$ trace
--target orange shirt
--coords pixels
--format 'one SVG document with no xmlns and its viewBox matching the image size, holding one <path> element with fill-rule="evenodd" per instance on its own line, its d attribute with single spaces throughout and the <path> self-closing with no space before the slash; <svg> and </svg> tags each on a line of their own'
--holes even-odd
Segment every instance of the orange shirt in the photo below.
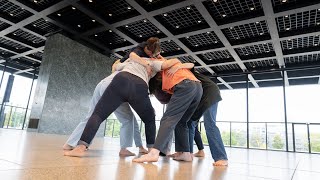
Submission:
<svg viewBox="0 0 320 180">
<path fill-rule="evenodd" d="M 200 82 L 193 74 L 189 69 L 179 69 L 173 76 L 172 78 L 167 76 L 166 72 L 167 70 L 162 71 L 162 90 L 167 92 L 171 94 L 173 94 L 173 87 L 182 81 L 186 79 L 192 80 L 194 81 L 198 81 Z M 173 66 L 181 65 L 180 64 L 180 63 L 177 64 Z"/>
</svg>

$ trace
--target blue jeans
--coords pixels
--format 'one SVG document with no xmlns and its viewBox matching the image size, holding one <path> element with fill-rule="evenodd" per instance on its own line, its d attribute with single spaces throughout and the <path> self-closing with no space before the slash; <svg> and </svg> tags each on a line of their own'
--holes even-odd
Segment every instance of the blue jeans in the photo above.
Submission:
<svg viewBox="0 0 320 180">
<path fill-rule="evenodd" d="M 204 125 L 206 132 L 207 137 L 212 157 L 215 161 L 222 160 L 228 160 L 227 156 L 221 136 L 219 128 L 216 125 L 216 117 L 218 105 L 218 103 L 215 103 L 209 107 L 204 113 L 203 115 L 204 121 Z M 193 120 L 188 124 L 189 126 L 189 139 L 193 140 L 188 142 L 190 142 L 191 153 L 192 152 L 193 142 L 195 131 L 195 127 L 197 126 L 198 122 L 198 121 Z"/>
</svg>

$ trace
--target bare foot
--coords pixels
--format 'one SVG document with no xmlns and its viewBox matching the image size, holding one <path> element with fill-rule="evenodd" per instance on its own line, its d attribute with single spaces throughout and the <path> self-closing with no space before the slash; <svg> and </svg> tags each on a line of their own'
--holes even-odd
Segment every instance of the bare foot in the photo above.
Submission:
<svg viewBox="0 0 320 180">
<path fill-rule="evenodd" d="M 182 152 L 176 152 L 172 154 L 169 154 L 166 156 L 171 157 L 173 158 L 182 154 Z"/>
<path fill-rule="evenodd" d="M 193 154 L 195 158 L 196 157 L 205 157 L 205 154 L 203 150 L 199 150 L 198 152 Z"/>
<path fill-rule="evenodd" d="M 214 161 L 213 166 L 228 166 L 228 160 L 219 160 L 215 162 Z"/>
<path fill-rule="evenodd" d="M 184 161 L 191 162 L 193 159 L 193 157 L 190 152 L 184 152 L 180 154 L 179 155 L 174 157 L 173 159 L 179 161 Z"/>
<path fill-rule="evenodd" d="M 66 156 L 79 157 L 83 157 L 85 155 L 86 147 L 87 146 L 82 145 L 78 145 L 78 146 L 73 149 L 74 150 L 64 152 L 65 157 Z"/>
<path fill-rule="evenodd" d="M 121 149 L 119 153 L 119 156 L 124 156 L 125 157 L 130 156 L 134 156 L 137 154 L 130 152 L 132 151 L 130 151 L 126 149 Z"/>
<path fill-rule="evenodd" d="M 142 156 L 139 158 L 133 159 L 133 162 L 143 163 L 144 162 L 157 162 L 159 157 L 159 155 L 154 155 L 150 153 L 149 153 L 147 154 L 146 154 Z"/>
<path fill-rule="evenodd" d="M 146 150 L 142 145 L 140 148 L 139 146 L 139 153 L 143 154 L 147 154 L 148 152 L 147 148 Z"/>
<path fill-rule="evenodd" d="M 74 147 L 71 146 L 66 143 L 63 145 L 63 150 L 72 150 Z"/>
</svg>

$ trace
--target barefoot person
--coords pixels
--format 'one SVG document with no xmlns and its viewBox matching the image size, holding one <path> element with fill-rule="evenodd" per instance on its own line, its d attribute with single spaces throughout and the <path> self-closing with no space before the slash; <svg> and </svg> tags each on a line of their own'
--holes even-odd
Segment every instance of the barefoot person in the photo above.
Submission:
<svg viewBox="0 0 320 180">
<path fill-rule="evenodd" d="M 139 158 L 133 159 L 134 162 L 154 162 L 158 161 L 160 151 L 161 152 L 166 152 L 168 145 L 171 140 L 171 136 L 174 130 L 176 141 L 180 143 L 175 144 L 175 150 L 182 153 L 175 157 L 175 160 L 188 161 L 192 161 L 192 156 L 190 153 L 189 140 L 189 135 L 187 123 L 191 117 L 197 107 L 202 95 L 202 89 L 200 81 L 193 75 L 189 69 L 195 65 L 191 63 L 187 63 L 183 64 L 179 63 L 174 66 L 170 69 L 162 72 L 162 90 L 172 94 L 172 95 L 168 104 L 167 109 L 162 118 L 160 123 L 160 127 L 158 133 L 154 146 L 148 154 L 144 155 Z M 152 87 L 150 91 L 152 93 Z"/>
<path fill-rule="evenodd" d="M 118 155 L 125 156 L 134 156 L 135 154 L 126 149 L 132 146 L 133 137 L 137 148 L 139 146 L 139 153 L 147 153 L 147 150 L 143 147 L 140 133 L 138 124 L 136 119 L 133 113 L 130 108 L 128 103 L 124 103 L 118 107 L 114 112 L 117 118 L 122 125 L 120 129 L 120 143 L 121 149 Z M 70 136 L 67 141 L 63 146 L 63 150 L 72 150 L 77 144 L 80 139 L 81 135 L 82 134 L 88 120 L 94 110 L 97 103 L 100 99 L 102 95 L 105 90 L 109 85 L 114 77 L 119 71 L 115 71 L 115 67 L 120 61 L 118 60 L 113 64 L 112 69 L 112 74 L 101 81 L 98 84 L 95 89 L 91 101 L 88 114 L 83 122 L 80 122 Z"/>
<path fill-rule="evenodd" d="M 65 152 L 65 156 L 81 156 L 85 155 L 85 151 L 91 142 L 97 131 L 101 123 L 121 104 L 127 101 L 137 113 L 145 124 L 145 130 L 147 145 L 148 149 L 153 146 L 155 138 L 155 114 L 148 95 L 148 83 L 150 78 L 144 66 L 140 64 L 130 60 L 126 64 L 121 72 L 118 73 L 103 94 L 101 98 L 95 107 L 94 111 L 88 121 L 78 144 L 78 146 L 71 151 Z M 176 59 L 164 61 L 154 61 L 148 60 L 148 66 L 152 67 L 152 76 L 161 70 L 169 68 L 180 61 Z"/>
<path fill-rule="evenodd" d="M 219 129 L 216 125 L 216 118 L 218 103 L 222 100 L 218 86 L 210 79 L 204 75 L 193 71 L 196 78 L 200 80 L 202 84 L 203 92 L 203 96 L 202 94 L 201 100 L 195 112 L 188 123 L 189 129 L 189 139 L 191 139 L 190 144 L 190 151 L 193 152 L 193 140 L 195 136 L 195 130 L 202 115 L 203 115 L 205 129 L 212 157 L 216 161 L 212 164 L 215 166 L 228 166 L 228 160 L 227 156 L 221 136 Z M 203 149 L 201 153 L 199 148 L 199 152 L 194 155 L 204 156 Z M 198 131 L 200 138 L 201 139 L 197 138 L 198 143 L 198 144 L 200 140 L 202 144 L 201 136 Z"/>
</svg>

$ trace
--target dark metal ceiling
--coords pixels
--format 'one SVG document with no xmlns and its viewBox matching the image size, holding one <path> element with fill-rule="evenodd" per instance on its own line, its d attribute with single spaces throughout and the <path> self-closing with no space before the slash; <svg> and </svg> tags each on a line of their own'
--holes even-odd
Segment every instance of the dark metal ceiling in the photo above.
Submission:
<svg viewBox="0 0 320 180">
<path fill-rule="evenodd" d="M 283 82 L 287 85 L 306 84 L 320 84 L 320 67 L 319 33 L 320 27 L 320 0 L 0 0 L 0 62 L 4 64 L 4 59 L 8 61 L 7 66 L 10 71 L 27 73 L 40 66 L 46 38 L 55 33 L 61 33 L 114 59 L 120 58 L 126 54 L 130 48 L 152 36 L 158 36 L 161 40 L 162 55 L 168 58 L 177 57 L 184 62 L 194 62 L 198 71 L 205 74 L 220 76 L 214 79 L 222 89 L 242 88 L 246 86 L 246 75 L 234 75 L 234 73 L 268 71 L 264 73 L 250 73 L 248 77 L 250 87 L 280 86 Z M 271 72 L 269 71 L 285 68 L 298 68 L 282 72 Z M 302 66 L 315 67 L 311 69 L 300 70 Z"/>
</svg>

